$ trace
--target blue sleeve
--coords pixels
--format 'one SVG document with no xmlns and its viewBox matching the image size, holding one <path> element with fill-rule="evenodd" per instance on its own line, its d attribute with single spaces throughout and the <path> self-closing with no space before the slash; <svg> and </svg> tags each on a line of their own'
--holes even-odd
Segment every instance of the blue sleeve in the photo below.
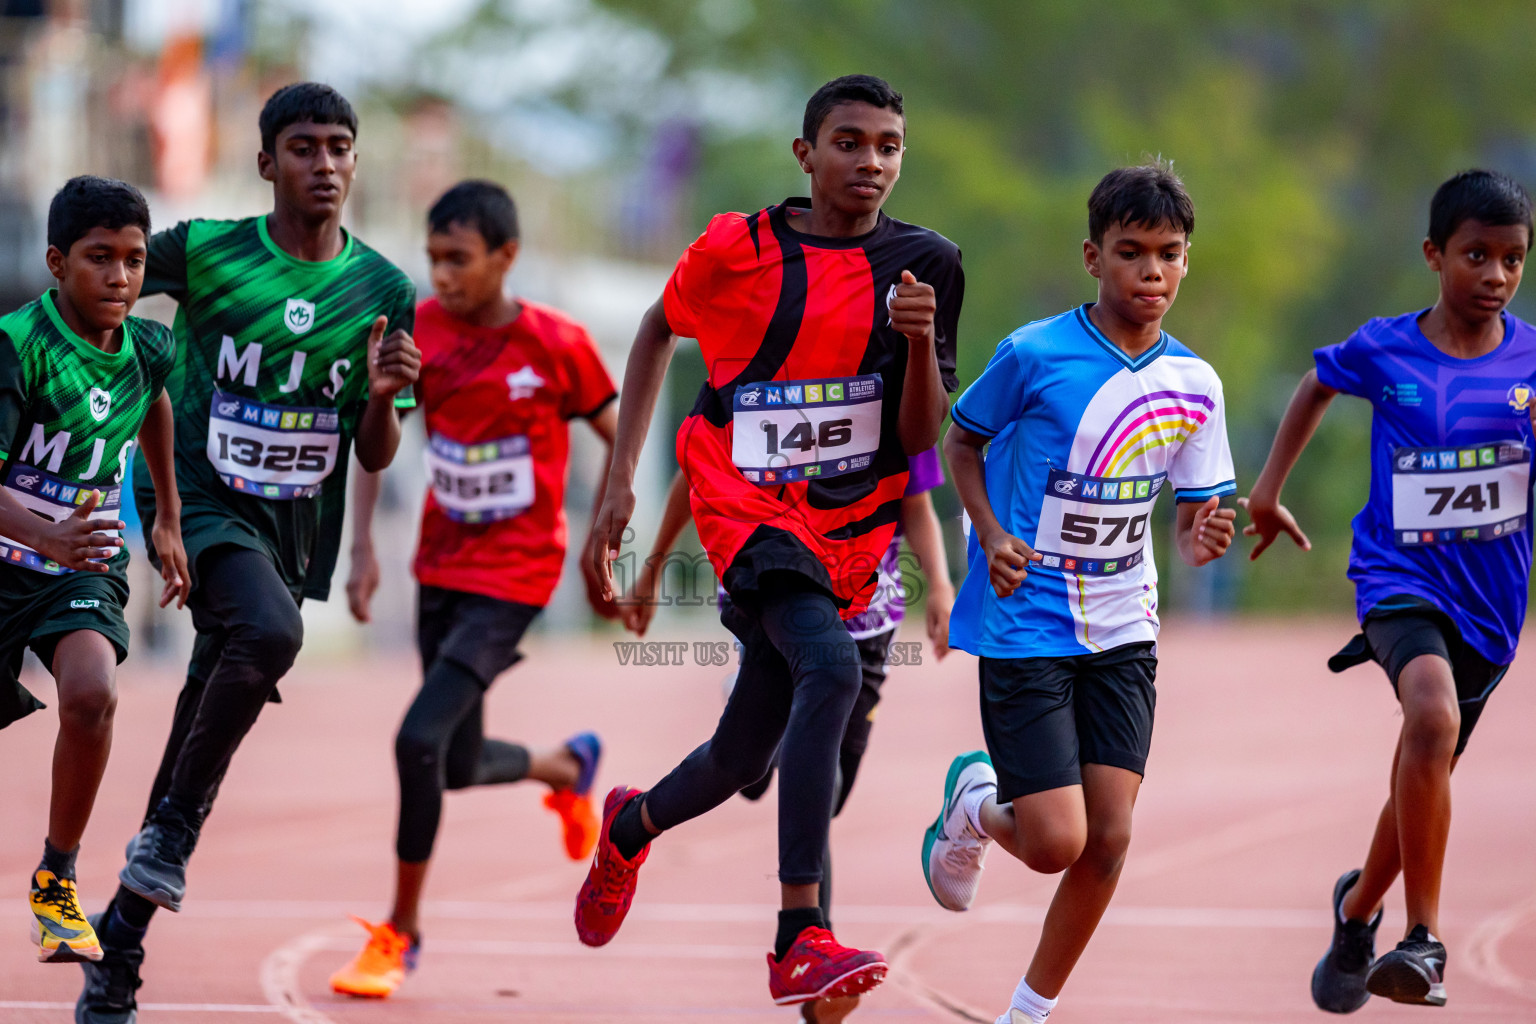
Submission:
<svg viewBox="0 0 1536 1024">
<path fill-rule="evenodd" d="M 1010 336 L 1001 343 L 981 375 L 954 404 L 950 413 L 955 423 L 968 431 L 990 438 L 998 435 L 1010 424 L 1022 417 L 1027 401 L 1027 380 L 1014 339 Z"/>
<path fill-rule="evenodd" d="M 1371 398 L 1371 388 L 1365 377 L 1371 365 L 1370 351 L 1372 344 L 1360 330 L 1356 332 L 1343 342 L 1316 349 L 1314 355 L 1318 380 L 1327 387 L 1352 396 Z"/>
</svg>

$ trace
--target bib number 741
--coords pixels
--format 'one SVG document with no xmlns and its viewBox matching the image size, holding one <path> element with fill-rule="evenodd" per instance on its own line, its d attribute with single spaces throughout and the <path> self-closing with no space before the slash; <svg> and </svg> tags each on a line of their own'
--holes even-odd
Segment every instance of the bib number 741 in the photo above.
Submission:
<svg viewBox="0 0 1536 1024">
<path fill-rule="evenodd" d="M 1485 510 L 1498 510 L 1500 506 L 1500 490 L 1498 481 L 1488 481 L 1484 483 L 1475 482 L 1458 489 L 1452 486 L 1424 488 L 1425 496 L 1435 498 L 1433 506 L 1428 511 L 1429 516 L 1439 516 L 1448 508 L 1479 513 Z M 1486 489 L 1487 499 L 1483 497 Z"/>
</svg>

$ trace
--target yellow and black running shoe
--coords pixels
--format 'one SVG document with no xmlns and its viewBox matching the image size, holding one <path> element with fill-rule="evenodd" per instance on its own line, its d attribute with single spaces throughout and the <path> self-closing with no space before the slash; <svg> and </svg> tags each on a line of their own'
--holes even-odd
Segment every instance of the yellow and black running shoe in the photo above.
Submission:
<svg viewBox="0 0 1536 1024">
<path fill-rule="evenodd" d="M 103 954 L 94 930 L 82 912 L 74 879 L 58 877 L 50 871 L 40 868 L 34 873 L 30 895 L 30 902 L 33 915 L 33 936 L 38 949 L 38 961 L 49 963 L 99 961 Z"/>
</svg>

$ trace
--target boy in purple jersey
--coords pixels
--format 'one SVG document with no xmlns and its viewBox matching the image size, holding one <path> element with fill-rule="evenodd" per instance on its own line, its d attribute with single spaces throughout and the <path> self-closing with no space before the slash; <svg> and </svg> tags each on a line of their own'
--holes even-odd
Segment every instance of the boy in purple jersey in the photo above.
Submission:
<svg viewBox="0 0 1536 1024">
<path fill-rule="evenodd" d="M 860 658 L 861 685 L 840 745 L 832 817 L 837 817 L 847 802 L 867 746 L 890 663 L 891 646 L 905 613 L 907 592 L 901 571 L 900 548 L 904 536 L 924 571 L 928 588 L 925 606 L 926 631 L 937 661 L 948 654 L 948 621 L 955 596 L 941 534 L 930 493 L 945 481 L 937 446 L 909 459 L 909 478 L 900 505 L 896 533 L 879 564 L 875 591 L 866 610 L 845 623 Z M 672 482 L 653 546 L 640 572 L 633 592 L 622 604 L 621 617 L 625 627 L 639 636 L 644 636 L 658 605 L 657 590 L 667 559 L 690 516 L 687 480 L 680 471 Z M 837 1024 L 858 1005 L 859 995 L 802 1003 L 802 1017 L 811 1024 Z M 824 852 L 818 902 L 830 930 L 831 915 L 831 846 Z M 742 796 L 755 802 L 767 792 L 780 759 L 777 753 L 765 776 L 740 791 Z M 735 670 L 727 679 L 727 700 L 736 680 Z M 684 580 L 683 595 L 690 595 L 693 579 Z M 723 586 L 717 595 L 722 604 L 730 600 Z M 685 562 L 682 570 L 691 575 L 696 563 Z"/>
<path fill-rule="evenodd" d="M 1374 993 L 1402 1003 L 1444 1006 L 1445 949 L 1439 938 L 1438 904 L 1450 819 L 1450 776 L 1488 699 L 1512 662 L 1525 612 L 1532 552 L 1529 510 L 1536 330 L 1504 311 L 1518 287 L 1533 233 L 1531 199 L 1520 185 L 1502 174 L 1474 169 L 1444 182 L 1432 200 L 1424 256 L 1440 283 L 1439 299 L 1429 310 L 1370 321 L 1340 344 L 1318 349 L 1282 421 L 1263 471 L 1244 503 L 1252 520 L 1244 534 L 1258 537 L 1254 559 L 1283 531 L 1305 550 L 1311 546 L 1280 498 L 1281 487 L 1333 398 L 1342 391 L 1373 403 L 1371 496 L 1355 520 L 1349 575 L 1355 582 L 1362 633 L 1328 662 L 1333 672 L 1374 659 L 1384 668 L 1402 706 L 1403 725 L 1393 760 L 1389 792 L 1362 869 L 1346 872 L 1333 887 L 1333 943 L 1312 974 L 1313 999 L 1320 1009 L 1343 1014 L 1357 1010 Z M 1404 879 L 1407 917 L 1404 940 L 1378 960 L 1373 957 L 1384 895 L 1400 871 Z"/>
</svg>

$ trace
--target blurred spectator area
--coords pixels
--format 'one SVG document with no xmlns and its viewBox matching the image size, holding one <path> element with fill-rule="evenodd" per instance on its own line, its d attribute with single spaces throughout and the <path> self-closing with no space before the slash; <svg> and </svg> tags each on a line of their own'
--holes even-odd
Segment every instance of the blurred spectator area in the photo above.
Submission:
<svg viewBox="0 0 1536 1024">
<path fill-rule="evenodd" d="M 254 0 L 0 0 L 0 312 L 27 303 L 51 283 L 44 264 L 46 211 L 53 192 L 72 174 L 93 173 L 130 180 L 147 194 L 157 230 L 189 217 L 243 217 L 270 210 L 271 188 L 256 176 L 257 116 L 266 96 L 287 82 L 313 76 L 308 53 L 318 30 L 301 7 Z M 689 212 L 678 198 L 692 158 L 659 148 L 648 164 L 663 183 L 654 209 L 645 207 L 641 179 L 540 172 L 486 125 L 483 118 L 449 97 L 412 89 L 395 91 L 334 80 L 358 108 L 360 171 L 348 206 L 347 227 L 410 273 L 422 297 L 430 294 L 423 215 L 435 197 L 461 177 L 486 177 L 507 185 L 519 203 L 525 245 L 509 284 L 517 294 L 566 309 L 589 325 L 617 381 L 640 314 L 660 293 L 668 267 L 655 259 L 680 250 L 687 237 L 678 225 Z M 412 637 L 414 587 L 408 575 L 423 488 L 420 417 L 414 417 L 387 481 L 376 531 L 385 578 L 371 628 L 352 627 L 345 602 L 348 539 L 329 603 L 305 606 L 309 647 L 402 646 Z M 131 615 L 139 654 L 149 647 L 179 658 L 191 643 L 187 617 L 154 609 L 152 584 L 135 523 L 130 530 L 137 554 Z M 601 447 L 584 424 L 575 423 L 568 504 L 573 548 L 584 540 L 601 462 Z M 681 400 L 665 400 L 641 480 L 640 509 L 658 511 L 672 463 L 668 417 Z M 589 622 L 580 576 L 570 567 L 541 628 L 582 627 Z M 171 322 L 176 308 L 168 298 L 149 297 L 134 312 Z M 655 519 L 640 515 L 641 532 L 653 529 Z"/>
</svg>

